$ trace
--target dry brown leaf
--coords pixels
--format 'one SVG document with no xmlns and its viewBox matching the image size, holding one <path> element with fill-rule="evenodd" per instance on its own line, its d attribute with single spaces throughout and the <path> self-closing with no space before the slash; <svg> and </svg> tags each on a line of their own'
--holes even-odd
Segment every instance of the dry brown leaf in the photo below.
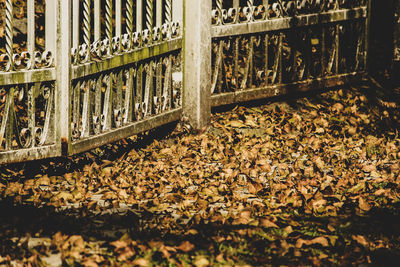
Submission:
<svg viewBox="0 0 400 267">
<path fill-rule="evenodd" d="M 230 121 L 225 125 L 228 126 L 235 128 L 244 128 L 248 127 L 242 122 L 244 121 L 236 120 L 232 120 L 234 121 Z"/>
<path fill-rule="evenodd" d="M 385 195 L 387 193 L 391 191 L 389 189 L 385 189 L 381 188 L 374 192 L 374 195 L 377 196 Z"/>
<path fill-rule="evenodd" d="M 67 201 L 69 202 L 74 200 L 74 196 L 71 193 L 67 192 L 61 192 L 59 193 L 54 196 L 53 195 L 52 201 L 57 201 L 62 200 Z"/>
<path fill-rule="evenodd" d="M 194 265 L 197 267 L 205 267 L 210 265 L 210 263 L 208 259 L 204 256 L 197 256 L 194 262 Z"/>
<path fill-rule="evenodd" d="M 329 246 L 329 242 L 328 242 L 327 238 L 323 237 L 318 237 L 311 240 L 306 240 L 299 238 L 296 243 L 296 247 L 298 248 L 302 248 L 303 244 L 304 245 L 308 246 L 318 244 L 324 247 L 328 247 Z"/>
<path fill-rule="evenodd" d="M 363 246 L 366 247 L 370 244 L 369 243 L 364 236 L 360 235 L 352 235 L 352 239 L 354 240 Z"/>
<path fill-rule="evenodd" d="M 139 258 L 141 259 L 137 259 L 131 262 L 130 264 L 132 264 L 132 266 L 138 266 L 143 267 L 150 266 L 150 262 L 149 260 L 144 258 Z"/>
<path fill-rule="evenodd" d="M 373 164 L 369 164 L 371 165 L 364 165 L 362 168 L 363 171 L 369 173 L 375 171 L 376 171 L 376 166 Z"/>
<path fill-rule="evenodd" d="M 370 204 L 363 198 L 361 196 L 359 199 L 359 208 L 364 211 L 369 211 L 371 208 Z"/>
<path fill-rule="evenodd" d="M 176 248 L 186 253 L 187 252 L 191 251 L 196 247 L 193 244 L 188 241 L 185 241 L 183 242 L 177 247 Z"/>
<path fill-rule="evenodd" d="M 266 218 L 261 218 L 259 221 L 259 225 L 265 228 L 279 228 L 278 225 L 277 225 L 273 222 Z"/>
</svg>

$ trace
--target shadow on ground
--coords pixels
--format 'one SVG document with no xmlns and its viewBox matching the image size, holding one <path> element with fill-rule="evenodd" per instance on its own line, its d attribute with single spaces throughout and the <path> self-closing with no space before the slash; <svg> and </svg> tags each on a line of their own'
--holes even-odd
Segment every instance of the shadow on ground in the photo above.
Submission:
<svg viewBox="0 0 400 267">
<path fill-rule="evenodd" d="M 14 205 L 14 199 L 0 200 L 0 255 L 9 255 L 14 258 L 21 258 L 30 253 L 19 244 L 17 240 L 28 237 L 52 238 L 58 231 L 66 235 L 80 235 L 86 240 L 94 240 L 107 243 L 114 241 L 127 233 L 132 240 L 139 240 L 144 243 L 149 242 L 161 242 L 169 246 L 178 245 L 184 241 L 190 241 L 198 251 L 206 251 L 213 256 L 233 250 L 236 257 L 254 265 L 265 264 L 315 264 L 315 256 L 319 254 L 336 255 L 336 262 L 330 262 L 330 264 L 377 266 L 396 266 L 400 259 L 400 204 L 391 205 L 379 208 L 374 208 L 369 212 L 362 215 L 357 214 L 350 203 L 344 213 L 335 217 L 324 217 L 304 215 L 278 217 L 277 223 L 280 229 L 274 229 L 238 224 L 234 224 L 230 221 L 222 222 L 189 221 L 187 225 L 176 225 L 181 231 L 175 229 L 170 231 L 161 230 L 157 227 L 148 229 L 149 222 L 157 221 L 157 215 L 144 211 L 129 211 L 120 213 L 110 210 L 108 214 L 95 215 L 83 208 L 58 211 L 52 207 L 37 207 L 26 205 Z M 335 225 L 336 229 L 331 235 L 336 238 L 335 244 L 328 247 L 306 248 L 286 248 L 281 244 L 294 243 L 300 238 L 306 239 L 325 231 L 328 224 Z M 367 237 L 369 244 L 358 244 L 353 237 L 359 235 Z M 282 229 L 294 224 L 291 234 L 285 234 Z M 387 244 L 380 247 L 371 244 L 381 243 Z"/>
</svg>

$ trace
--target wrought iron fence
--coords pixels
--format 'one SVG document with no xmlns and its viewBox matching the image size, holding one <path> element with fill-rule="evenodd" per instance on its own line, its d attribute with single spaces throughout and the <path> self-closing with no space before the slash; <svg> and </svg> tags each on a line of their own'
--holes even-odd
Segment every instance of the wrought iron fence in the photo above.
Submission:
<svg viewBox="0 0 400 267">
<path fill-rule="evenodd" d="M 322 87 L 338 84 L 360 75 L 366 70 L 367 52 L 367 1 L 323 1 L 315 0 L 289 1 L 255 0 L 241 1 L 237 0 L 229 1 L 215 0 L 213 8 L 213 26 L 212 30 L 213 42 L 213 60 L 212 105 L 230 104 L 236 102 L 290 93 L 292 90 L 308 88 L 312 86 Z"/>
<path fill-rule="evenodd" d="M 194 128 L 200 129 L 208 122 L 212 106 L 223 105 L 288 93 L 292 90 L 304 90 L 314 86 L 331 86 L 358 79 L 366 73 L 368 44 L 368 0 L 304 0 L 292 1 L 270 0 L 137 0 L 64 0 L 44 1 L 0 0 L 0 9 L 4 9 L 0 26 L 0 110 L 1 117 L 0 134 L 0 163 L 6 163 L 67 155 L 91 149 L 186 117 Z M 26 32 L 14 46 L 16 31 L 16 11 L 21 5 Z M 44 19 L 38 15 L 38 8 L 44 9 Z"/>
</svg>

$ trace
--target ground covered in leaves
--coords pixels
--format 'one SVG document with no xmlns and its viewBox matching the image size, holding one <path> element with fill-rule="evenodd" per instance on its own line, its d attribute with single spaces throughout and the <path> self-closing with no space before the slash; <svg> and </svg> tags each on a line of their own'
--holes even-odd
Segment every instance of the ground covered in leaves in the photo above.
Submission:
<svg viewBox="0 0 400 267">
<path fill-rule="evenodd" d="M 400 119 L 400 107 L 395 103 L 381 97 L 367 85 L 361 87 L 312 94 L 298 99 L 283 99 L 263 105 L 246 105 L 214 113 L 210 127 L 199 135 L 190 134 L 185 126 L 179 124 L 164 138 L 154 138 L 154 134 L 125 140 L 121 144 L 95 150 L 73 159 L 56 160 L 1 167 L 0 183 L 0 265 L 74 265 L 95 266 L 99 265 L 128 266 L 190 266 L 325 265 L 380 265 L 395 264 L 400 258 L 400 163 L 400 138 L 398 134 Z"/>
</svg>

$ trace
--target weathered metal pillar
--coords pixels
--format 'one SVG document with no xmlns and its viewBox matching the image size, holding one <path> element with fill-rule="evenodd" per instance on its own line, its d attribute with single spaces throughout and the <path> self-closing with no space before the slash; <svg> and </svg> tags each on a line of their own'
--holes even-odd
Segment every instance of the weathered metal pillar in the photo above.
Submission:
<svg viewBox="0 0 400 267">
<path fill-rule="evenodd" d="M 61 141 L 62 148 L 62 152 L 64 155 L 68 153 L 70 142 L 70 101 L 71 71 L 70 73 L 71 65 L 71 0 L 58 0 L 57 11 L 57 41 L 56 64 L 56 100 L 58 105 L 56 105 L 56 126 L 58 129 L 56 139 Z"/>
<path fill-rule="evenodd" d="M 200 130 L 209 123 L 211 111 L 211 20 L 212 0 L 184 0 L 184 32 L 183 36 L 184 40 L 184 72 L 183 105 L 184 113 L 194 130 Z"/>
</svg>

